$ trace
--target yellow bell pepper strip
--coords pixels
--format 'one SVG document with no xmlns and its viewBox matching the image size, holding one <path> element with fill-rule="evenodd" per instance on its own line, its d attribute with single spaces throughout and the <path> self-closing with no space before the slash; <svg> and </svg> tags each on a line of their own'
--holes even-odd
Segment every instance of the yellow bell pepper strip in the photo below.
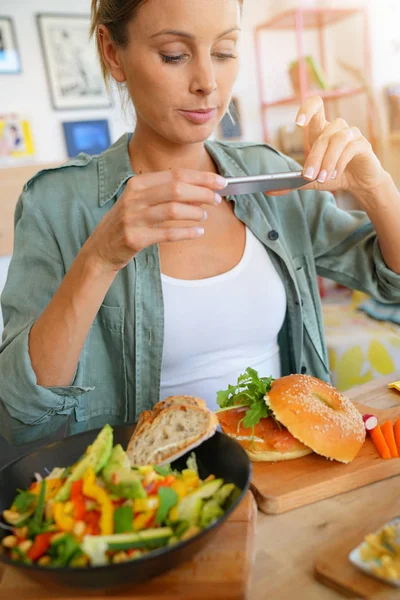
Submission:
<svg viewBox="0 0 400 600">
<path fill-rule="evenodd" d="M 114 521 L 113 517 L 114 513 L 114 507 L 112 501 L 107 492 L 96 484 L 96 476 L 93 468 L 88 468 L 83 479 L 83 495 L 96 501 L 100 506 L 101 517 L 100 518 L 100 530 L 102 535 L 110 535 L 113 533 Z"/>
<path fill-rule="evenodd" d="M 66 509 L 66 503 L 54 502 L 53 509 L 53 516 L 56 524 L 58 528 L 62 531 L 69 532 L 73 529 L 75 522 L 71 516 L 67 514 Z"/>
<path fill-rule="evenodd" d="M 134 519 L 133 523 L 134 531 L 139 531 L 151 527 L 155 519 L 156 515 L 156 511 L 147 511 L 149 512 L 144 512 L 137 515 Z"/>
<path fill-rule="evenodd" d="M 160 501 L 158 496 L 150 496 L 146 498 L 138 498 L 133 501 L 133 509 L 135 513 L 145 512 L 158 509 Z"/>
<path fill-rule="evenodd" d="M 46 479 L 46 501 L 54 497 L 63 484 L 63 480 L 56 478 L 52 479 Z M 34 482 L 29 489 L 29 492 L 35 496 L 39 494 L 41 487 L 40 482 Z"/>
</svg>

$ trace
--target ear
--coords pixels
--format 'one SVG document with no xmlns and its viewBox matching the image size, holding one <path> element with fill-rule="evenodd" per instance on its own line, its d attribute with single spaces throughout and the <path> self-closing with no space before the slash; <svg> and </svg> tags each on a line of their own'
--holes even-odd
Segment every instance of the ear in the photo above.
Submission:
<svg viewBox="0 0 400 600">
<path fill-rule="evenodd" d="M 104 61 L 111 75 L 117 82 L 122 83 L 126 81 L 125 73 L 121 59 L 120 50 L 113 40 L 111 38 L 108 28 L 104 25 L 100 25 L 98 31 L 99 44 Z"/>
</svg>

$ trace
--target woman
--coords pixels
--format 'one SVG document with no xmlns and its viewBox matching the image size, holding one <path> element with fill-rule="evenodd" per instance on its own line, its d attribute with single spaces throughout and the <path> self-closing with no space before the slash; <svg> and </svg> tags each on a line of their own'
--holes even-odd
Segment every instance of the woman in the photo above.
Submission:
<svg viewBox="0 0 400 600">
<path fill-rule="evenodd" d="M 3 298 L 5 329 L 0 358 L 1 432 L 16 445 L 41 438 L 66 423 L 69 434 L 108 423 L 135 422 L 142 411 L 170 393 L 199 394 L 214 408 L 216 391 L 233 382 L 248 365 L 275 377 L 292 372 L 309 373 L 326 380 L 329 376 L 316 273 L 369 293 L 384 302 L 400 301 L 400 197 L 389 175 L 385 172 L 361 133 L 340 119 L 326 122 L 322 100 L 313 97 L 298 109 L 297 124 L 305 128 L 312 148 L 303 172 L 312 181 L 306 190 L 290 192 L 283 198 L 255 194 L 221 200 L 217 192 L 226 185 L 223 177 L 298 169 L 298 164 L 263 144 L 228 144 L 206 141 L 227 110 L 238 68 L 241 4 L 240 0 L 201 0 L 175 0 L 92 0 L 92 30 L 96 35 L 104 73 L 126 85 L 138 116 L 134 135 L 125 135 L 101 156 L 81 156 L 58 168 L 40 173 L 27 183 L 16 208 L 15 249 Z M 340 212 L 329 191 L 347 189 L 356 196 L 366 212 Z"/>
</svg>

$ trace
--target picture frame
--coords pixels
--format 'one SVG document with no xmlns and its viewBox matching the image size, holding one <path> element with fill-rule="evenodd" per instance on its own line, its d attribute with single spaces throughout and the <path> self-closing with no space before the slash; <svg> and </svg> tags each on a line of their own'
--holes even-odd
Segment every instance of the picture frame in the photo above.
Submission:
<svg viewBox="0 0 400 600">
<path fill-rule="evenodd" d="M 35 152 L 31 127 L 29 120 L 19 115 L 18 114 L 0 114 L 0 165 L 7 164 L 16 164 L 21 162 L 21 160 L 28 160 L 34 157 Z"/>
<path fill-rule="evenodd" d="M 98 119 L 96 120 L 68 121 L 62 123 L 63 127 L 66 146 L 68 157 L 72 158 L 76 156 L 81 152 L 92 155 L 101 153 L 109 147 L 111 143 L 108 120 L 104 119 Z"/>
<path fill-rule="evenodd" d="M 94 42 L 89 40 L 90 17 L 86 15 L 41 13 L 36 15 L 36 17 L 42 51 L 46 69 L 52 105 L 55 110 L 65 110 L 103 108 L 111 106 L 111 99 L 104 82 Z"/>
<path fill-rule="evenodd" d="M 216 134 L 219 139 L 230 141 L 239 141 L 242 139 L 243 135 L 241 120 L 241 113 L 238 97 L 232 97 L 230 104 L 229 111 L 225 114 L 218 127 Z"/>
<path fill-rule="evenodd" d="M 9 74 L 17 74 L 21 73 L 21 65 L 19 49 L 18 48 L 16 34 L 13 21 L 10 17 L 0 16 L 0 75 Z"/>
</svg>

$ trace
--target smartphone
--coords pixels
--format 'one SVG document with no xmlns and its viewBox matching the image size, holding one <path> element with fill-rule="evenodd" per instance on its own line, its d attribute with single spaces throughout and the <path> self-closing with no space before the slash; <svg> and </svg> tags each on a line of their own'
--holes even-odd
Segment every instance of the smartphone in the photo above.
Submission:
<svg viewBox="0 0 400 600">
<path fill-rule="evenodd" d="M 222 196 L 248 194 L 248 193 L 296 189 L 310 183 L 310 180 L 303 177 L 302 171 L 275 173 L 251 176 L 231 177 L 227 177 L 227 186 L 221 190 L 216 191 Z"/>
</svg>

